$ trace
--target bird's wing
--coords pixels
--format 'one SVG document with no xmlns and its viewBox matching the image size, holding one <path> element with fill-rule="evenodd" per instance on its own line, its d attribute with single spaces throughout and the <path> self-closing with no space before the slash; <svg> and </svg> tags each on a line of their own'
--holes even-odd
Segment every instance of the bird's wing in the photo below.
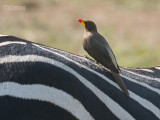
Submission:
<svg viewBox="0 0 160 120">
<path fill-rule="evenodd" d="M 87 52 L 95 59 L 103 65 L 113 71 L 118 72 L 119 70 L 119 68 L 115 57 L 109 45 L 105 39 L 104 38 L 104 37 L 99 34 L 97 36 L 96 34 L 92 36 L 88 42 L 91 42 L 88 44 L 90 44 L 89 48 L 90 47 Z"/>
<path fill-rule="evenodd" d="M 115 55 L 114 56 L 113 52 L 108 43 L 106 45 L 108 46 L 106 48 L 113 63 L 118 70 L 119 68 L 119 67 L 116 60 Z"/>
</svg>

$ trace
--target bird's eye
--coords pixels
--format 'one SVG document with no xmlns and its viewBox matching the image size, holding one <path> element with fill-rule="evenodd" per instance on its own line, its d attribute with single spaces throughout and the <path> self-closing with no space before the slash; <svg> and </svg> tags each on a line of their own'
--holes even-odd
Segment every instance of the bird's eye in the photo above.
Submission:
<svg viewBox="0 0 160 120">
<path fill-rule="evenodd" d="M 89 23 L 85 23 L 88 25 L 89 25 Z"/>
</svg>

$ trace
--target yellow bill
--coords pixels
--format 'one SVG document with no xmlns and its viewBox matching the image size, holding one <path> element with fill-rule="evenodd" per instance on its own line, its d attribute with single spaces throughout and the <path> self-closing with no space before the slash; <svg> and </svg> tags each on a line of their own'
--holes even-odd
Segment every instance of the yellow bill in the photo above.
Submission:
<svg viewBox="0 0 160 120">
<path fill-rule="evenodd" d="M 84 26 L 85 26 L 85 24 L 83 20 L 82 19 L 78 19 L 79 22 Z"/>
</svg>

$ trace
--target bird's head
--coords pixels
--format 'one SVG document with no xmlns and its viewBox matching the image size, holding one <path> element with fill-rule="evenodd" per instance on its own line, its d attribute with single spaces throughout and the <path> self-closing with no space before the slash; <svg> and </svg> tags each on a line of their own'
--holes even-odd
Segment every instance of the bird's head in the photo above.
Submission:
<svg viewBox="0 0 160 120">
<path fill-rule="evenodd" d="M 89 20 L 83 21 L 82 19 L 78 19 L 79 22 L 84 26 L 87 31 L 92 32 L 97 32 L 97 28 L 95 23 L 94 22 Z"/>
</svg>

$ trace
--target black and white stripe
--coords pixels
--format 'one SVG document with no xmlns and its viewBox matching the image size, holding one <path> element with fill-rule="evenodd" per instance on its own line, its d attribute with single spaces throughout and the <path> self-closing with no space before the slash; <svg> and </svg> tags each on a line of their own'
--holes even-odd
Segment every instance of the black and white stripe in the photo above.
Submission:
<svg viewBox="0 0 160 120">
<path fill-rule="evenodd" d="M 131 120 L 138 119 L 143 120 L 160 119 L 160 82 L 159 67 L 143 69 L 132 69 L 119 67 L 122 71 L 121 75 L 130 93 L 130 98 L 124 95 L 121 91 L 118 85 L 114 82 L 110 72 L 102 70 L 101 68 L 92 61 L 82 57 L 56 49 L 51 48 L 11 36 L 1 36 L 0 39 L 0 119 L 2 120 L 21 119 L 32 120 L 39 119 L 37 120 L 46 119 L 70 119 L 91 120 L 95 119 L 97 120 L 116 119 Z"/>
</svg>

